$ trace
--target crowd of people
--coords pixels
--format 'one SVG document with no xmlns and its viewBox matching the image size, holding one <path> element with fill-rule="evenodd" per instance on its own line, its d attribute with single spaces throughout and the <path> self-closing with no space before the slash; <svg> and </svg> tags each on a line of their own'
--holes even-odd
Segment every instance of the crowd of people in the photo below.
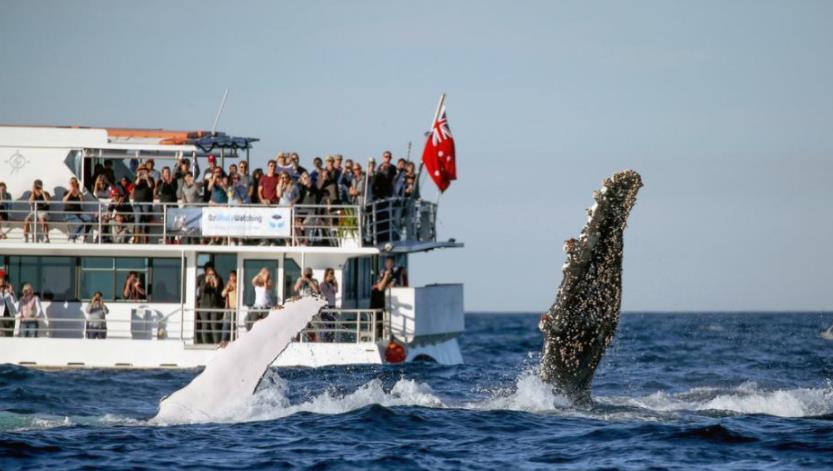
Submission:
<svg viewBox="0 0 833 471">
<path fill-rule="evenodd" d="M 266 169 L 257 168 L 250 171 L 248 160 L 232 163 L 225 168 L 218 164 L 216 156 L 208 155 L 208 167 L 201 173 L 195 162 L 184 157 L 172 167 L 164 166 L 158 171 L 154 159 L 129 161 L 134 178 L 123 177 L 116 179 L 112 159 L 95 165 L 86 189 L 82 187 L 77 178 L 72 177 L 63 196 L 60 211 L 52 210 L 53 198 L 44 188 L 42 180 L 35 180 L 28 195 L 29 211 L 23 221 L 24 241 L 35 240 L 49 242 L 49 214 L 57 213 L 63 216 L 69 241 L 78 241 L 97 237 L 104 241 L 116 243 L 147 243 L 153 227 L 161 224 L 157 203 L 181 206 L 200 203 L 216 206 L 255 204 L 271 206 L 322 205 L 329 207 L 340 205 L 363 205 L 391 197 L 419 198 L 415 163 L 401 158 L 394 162 L 391 151 L 385 151 L 379 164 L 372 157 L 364 168 L 359 162 L 336 155 L 314 158 L 310 169 L 302 167 L 298 153 L 280 153 L 266 164 Z M 7 192 L 5 183 L 0 182 L 0 239 L 5 238 L 12 198 Z M 103 233 L 93 234 L 93 227 L 101 227 Z"/>
<path fill-rule="evenodd" d="M 225 283 L 211 262 L 203 265 L 203 272 L 197 279 L 195 326 L 194 342 L 200 344 L 217 344 L 224 348 L 236 335 L 237 323 L 237 270 L 231 270 Z M 312 268 L 306 267 L 299 278 L 294 282 L 292 296 L 302 297 L 313 296 L 321 296 L 326 300 L 328 308 L 336 308 L 336 296 L 339 289 L 334 268 L 326 268 L 321 282 L 314 278 Z M 274 289 L 271 271 L 265 267 L 260 269 L 250 281 L 254 294 L 254 301 L 247 313 L 244 324 L 247 331 L 251 329 L 254 323 L 266 317 L 270 309 L 278 306 L 271 300 Z M 334 337 L 331 331 L 334 325 L 335 318 L 326 312 L 322 312 L 319 317 L 326 332 L 321 339 L 325 341 L 333 341 Z"/>
<path fill-rule="evenodd" d="M 231 270 L 225 282 L 211 263 L 207 263 L 197 280 L 194 342 L 200 344 L 219 344 L 222 348 L 237 337 L 238 280 L 236 270 Z M 40 300 L 30 283 L 23 283 L 20 298 L 16 298 L 13 284 L 8 279 L 4 270 L 0 269 L 0 336 L 13 336 L 15 313 L 20 316 L 20 335 L 24 337 L 37 337 L 43 312 Z M 335 309 L 339 285 L 332 267 L 325 268 L 322 281 L 315 278 L 311 267 L 306 267 L 293 285 L 291 297 L 321 296 L 329 309 Z M 272 308 L 278 307 L 273 301 L 274 285 L 271 271 L 264 267 L 250 281 L 255 298 L 244 320 L 245 330 L 250 330 L 255 322 L 264 318 Z M 394 265 L 394 257 L 386 257 L 377 282 L 372 286 L 370 309 L 385 309 L 385 291 L 392 286 L 408 286 L 407 275 L 404 268 Z M 109 313 L 109 309 L 104 302 L 102 293 L 96 291 L 84 309 L 85 319 L 85 337 L 92 339 L 105 339 L 107 335 L 106 317 Z M 147 299 L 144 280 L 136 271 L 130 271 L 125 279 L 121 294 L 122 300 L 141 301 Z M 311 337 L 306 340 L 331 342 L 336 339 L 334 332 L 336 318 L 324 310 L 317 320 L 322 331 L 320 339 Z M 313 336 L 318 334 L 306 333 Z"/>
</svg>

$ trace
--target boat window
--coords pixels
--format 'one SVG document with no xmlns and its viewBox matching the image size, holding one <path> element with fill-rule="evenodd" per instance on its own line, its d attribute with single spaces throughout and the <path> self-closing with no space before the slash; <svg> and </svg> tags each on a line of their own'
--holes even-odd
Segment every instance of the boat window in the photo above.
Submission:
<svg viewBox="0 0 833 471">
<path fill-rule="evenodd" d="M 80 296 L 82 300 L 89 300 L 96 291 L 101 291 L 105 301 L 117 301 L 122 300 L 122 290 L 126 279 L 130 272 L 136 272 L 147 288 L 148 300 L 152 302 L 169 303 L 181 302 L 181 260 L 177 258 L 157 258 L 151 259 L 139 257 L 83 257 L 80 263 Z"/>
<path fill-rule="evenodd" d="M 146 270 L 147 262 L 146 258 L 133 258 L 135 257 L 127 258 L 121 257 L 116 259 L 116 264 L 115 268 L 122 270 Z"/>
<path fill-rule="evenodd" d="M 146 286 L 148 277 L 147 268 L 148 262 L 146 258 L 134 257 L 82 257 L 80 265 L 81 278 L 80 289 L 80 296 L 82 300 L 89 300 L 96 291 L 101 291 L 104 301 L 114 301 L 122 299 L 122 289 L 129 273 L 135 270 Z"/>
<path fill-rule="evenodd" d="M 114 285 L 112 270 L 86 270 L 82 269 L 81 274 L 81 291 L 80 295 L 81 299 L 90 299 L 96 291 L 101 291 L 103 300 L 110 301 L 114 300 L 116 291 Z"/>
<path fill-rule="evenodd" d="M 151 260 L 152 269 L 150 273 L 151 277 L 151 285 L 149 293 L 150 300 L 153 302 L 172 303 L 181 301 L 181 260 L 176 258 L 155 258 Z"/>
<path fill-rule="evenodd" d="M 45 301 L 72 301 L 77 298 L 75 289 L 76 285 L 76 257 L 30 256 L 10 256 L 8 269 L 11 281 L 20 289 L 24 283 L 31 283 L 34 290 Z"/>
<path fill-rule="evenodd" d="M 272 274 L 272 279 L 276 281 L 278 273 L 278 261 L 273 259 L 260 260 L 254 259 L 246 259 L 244 262 L 244 274 L 242 286 L 243 290 L 243 304 L 246 306 L 253 306 L 255 296 L 251 281 L 260 270 L 265 267 L 269 269 Z M 271 295 L 273 300 L 277 298 L 275 286 L 272 291 Z"/>
<path fill-rule="evenodd" d="M 12 256 L 7 257 L 0 255 L 0 264 L 7 272 L 10 280 L 19 291 L 24 283 L 31 283 L 35 292 L 45 301 L 88 301 L 96 291 L 101 291 L 105 301 L 122 301 L 122 288 L 129 272 L 136 271 L 147 287 L 148 279 L 151 284 L 148 288 L 149 300 L 154 302 L 177 303 L 181 301 L 181 262 L 179 258 L 103 257 Z"/>
<path fill-rule="evenodd" d="M 291 258 L 288 257 L 284 259 L 284 269 L 283 292 L 284 294 L 282 302 L 286 302 L 291 297 L 295 296 L 294 287 L 295 283 L 301 275 L 301 267 Z"/>
</svg>

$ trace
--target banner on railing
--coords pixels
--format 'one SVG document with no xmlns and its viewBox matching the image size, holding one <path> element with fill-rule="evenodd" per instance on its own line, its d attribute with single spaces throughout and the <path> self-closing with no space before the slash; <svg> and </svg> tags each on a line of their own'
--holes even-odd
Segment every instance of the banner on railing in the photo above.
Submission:
<svg viewBox="0 0 833 471">
<path fill-rule="evenodd" d="M 190 236 L 253 237 L 291 237 L 291 209 L 287 207 L 206 207 L 202 208 L 172 208 L 167 211 L 167 230 L 170 234 Z"/>
<path fill-rule="evenodd" d="M 201 221 L 203 236 L 257 237 L 291 237 L 291 212 L 289 207 L 277 207 L 273 208 L 261 207 L 209 207 L 203 209 Z"/>
</svg>

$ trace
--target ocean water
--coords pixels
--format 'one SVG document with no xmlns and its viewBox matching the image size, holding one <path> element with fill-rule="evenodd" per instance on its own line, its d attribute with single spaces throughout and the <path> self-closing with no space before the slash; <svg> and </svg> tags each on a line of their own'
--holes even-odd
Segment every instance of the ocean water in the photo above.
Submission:
<svg viewBox="0 0 833 471">
<path fill-rule="evenodd" d="M 399 366 L 363 366 L 273 370 L 256 395 L 243 402 L 231 401 L 222 423 L 151 424 L 161 397 L 185 385 L 198 371 L 41 371 L 0 364 L 0 469 L 45 468 L 215 468 L 418 469 L 750 469 L 833 468 L 833 341 L 820 337 L 820 331 L 833 323 L 833 313 L 657 314 L 624 314 L 616 339 L 595 377 L 592 406 L 577 408 L 553 393 L 534 374 L 542 342 L 535 315 L 469 315 L 461 346 L 466 364 L 451 367 L 428 363 Z"/>
</svg>

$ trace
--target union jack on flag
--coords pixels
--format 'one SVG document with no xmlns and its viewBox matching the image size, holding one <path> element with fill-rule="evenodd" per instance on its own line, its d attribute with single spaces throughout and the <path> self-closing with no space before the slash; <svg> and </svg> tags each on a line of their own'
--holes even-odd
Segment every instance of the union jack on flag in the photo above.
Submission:
<svg viewBox="0 0 833 471">
<path fill-rule="evenodd" d="M 456 179 L 455 142 L 449 126 L 446 114 L 445 106 L 443 105 L 437 119 L 433 123 L 431 132 L 427 139 L 422 159 L 424 164 L 432 179 L 437 185 L 442 193 L 449 187 L 451 181 Z"/>
</svg>

